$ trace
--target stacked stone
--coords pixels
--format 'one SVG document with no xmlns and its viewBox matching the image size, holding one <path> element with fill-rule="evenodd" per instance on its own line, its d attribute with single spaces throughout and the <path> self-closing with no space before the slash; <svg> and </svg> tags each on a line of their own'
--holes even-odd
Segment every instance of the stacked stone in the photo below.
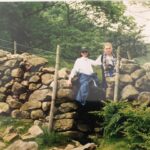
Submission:
<svg viewBox="0 0 150 150">
<path fill-rule="evenodd" d="M 54 74 L 55 70 L 51 67 L 46 67 L 47 61 L 46 59 L 34 55 L 30 55 L 26 53 L 19 55 L 13 55 L 4 51 L 0 51 L 0 79 L 1 77 L 0 84 L 0 114 L 6 114 L 10 115 L 14 118 L 30 119 L 35 120 L 35 122 L 41 121 L 44 125 L 48 122 L 50 106 L 51 104 L 52 89 L 54 85 L 53 81 L 54 79 Z M 77 130 L 77 117 L 78 119 L 77 112 L 78 106 L 72 97 L 72 89 L 68 86 L 67 81 L 69 72 L 66 68 L 59 70 L 58 76 L 59 75 L 57 95 L 56 101 L 54 126 L 55 130 L 69 134 L 74 136 L 77 135 L 77 136 L 82 135 Z"/>
<path fill-rule="evenodd" d="M 149 92 L 150 94 L 150 78 L 148 75 L 147 70 L 143 67 L 138 64 L 133 60 L 122 59 L 121 62 L 120 68 L 120 72 L 119 83 L 120 81 L 119 90 L 119 99 L 125 100 L 129 99 L 127 100 L 141 99 L 141 95 L 148 95 Z M 107 93 L 107 97 L 108 99 L 112 99 L 113 98 L 114 90 L 115 77 L 110 77 L 112 78 L 107 78 L 108 86 Z M 150 97 L 147 97 L 147 99 L 150 99 Z"/>
</svg>

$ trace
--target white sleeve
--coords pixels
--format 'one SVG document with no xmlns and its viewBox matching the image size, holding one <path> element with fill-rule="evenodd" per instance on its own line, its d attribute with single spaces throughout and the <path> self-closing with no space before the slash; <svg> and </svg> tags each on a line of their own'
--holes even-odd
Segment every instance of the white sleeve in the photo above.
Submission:
<svg viewBox="0 0 150 150">
<path fill-rule="evenodd" d="M 69 79 L 71 79 L 78 73 L 79 69 L 79 62 L 78 58 L 75 62 L 75 63 L 72 70 L 71 71 L 70 76 L 69 74 Z"/>
<path fill-rule="evenodd" d="M 95 60 L 91 60 L 91 64 L 94 66 L 102 65 L 101 60 L 101 55 Z"/>
</svg>

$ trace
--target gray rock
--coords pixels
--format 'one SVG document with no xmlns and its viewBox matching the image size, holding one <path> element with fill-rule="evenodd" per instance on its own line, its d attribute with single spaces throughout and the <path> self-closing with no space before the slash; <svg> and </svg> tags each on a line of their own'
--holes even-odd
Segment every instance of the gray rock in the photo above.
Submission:
<svg viewBox="0 0 150 150">
<path fill-rule="evenodd" d="M 29 101 L 25 103 L 21 106 L 20 110 L 22 110 L 20 111 L 31 110 L 41 108 L 42 105 L 41 102 L 37 101 Z"/>
<path fill-rule="evenodd" d="M 57 98 L 62 99 L 60 98 L 65 98 L 72 99 L 73 97 L 73 93 L 71 89 L 59 89 L 57 93 Z"/>
<path fill-rule="evenodd" d="M 29 82 L 36 83 L 40 81 L 40 77 L 37 75 L 32 76 L 29 80 Z"/>
<path fill-rule="evenodd" d="M 46 68 L 42 68 L 42 72 L 47 73 L 49 73 L 54 74 L 55 70 L 55 68 L 51 67 L 44 67 Z"/>
<path fill-rule="evenodd" d="M 47 73 L 45 75 L 44 73 L 41 77 L 42 83 L 46 85 L 50 84 L 53 80 L 54 76 L 54 75 Z"/>
<path fill-rule="evenodd" d="M 150 89 L 150 82 L 147 76 L 145 74 L 144 76 L 138 79 L 135 83 L 135 87 L 141 89 L 142 90 L 149 91 Z"/>
<path fill-rule="evenodd" d="M 6 61 L 4 64 L 5 67 L 8 67 L 13 68 L 17 66 L 18 62 L 18 60 L 16 59 L 13 59 Z"/>
<path fill-rule="evenodd" d="M 75 119 L 77 117 L 77 113 L 75 112 L 70 112 L 66 113 L 54 115 L 56 116 L 53 118 L 58 119 Z"/>
<path fill-rule="evenodd" d="M 35 102 L 39 101 L 50 100 L 51 99 L 52 91 L 48 89 L 40 89 L 35 91 L 30 95 L 29 100 L 30 101 L 37 101 Z"/>
<path fill-rule="evenodd" d="M 9 113 L 10 108 L 8 104 L 3 102 L 0 102 L 0 114 L 3 113 Z"/>
<path fill-rule="evenodd" d="M 129 74 L 140 68 L 138 64 L 122 64 L 120 69 L 121 71 L 121 72 L 125 73 L 129 73 Z"/>
<path fill-rule="evenodd" d="M 41 85 L 40 83 L 38 84 L 34 83 L 30 83 L 29 86 L 29 90 L 32 91 L 39 89 Z"/>
<path fill-rule="evenodd" d="M 31 119 L 35 119 L 33 120 L 37 119 L 45 117 L 44 116 L 44 114 L 42 110 L 40 109 L 36 109 L 38 110 L 33 110 L 31 113 Z"/>
<path fill-rule="evenodd" d="M 149 106 L 150 104 L 150 92 L 141 92 L 138 97 L 138 100 L 141 105 L 144 105 Z"/>
<path fill-rule="evenodd" d="M 21 78 L 23 76 L 23 72 L 21 68 L 15 68 L 17 69 L 13 69 L 11 73 L 11 76 L 15 78 Z"/>
<path fill-rule="evenodd" d="M 143 69 L 139 69 L 137 70 L 131 74 L 131 77 L 135 80 L 136 80 L 141 77 L 145 74 L 145 71 Z"/>
<path fill-rule="evenodd" d="M 54 130 L 59 131 L 66 131 L 72 129 L 74 127 L 74 123 L 75 123 L 74 119 L 61 119 L 59 120 L 55 120 L 54 125 Z"/>
<path fill-rule="evenodd" d="M 8 96 L 6 100 L 7 103 L 9 104 L 10 108 L 15 108 L 16 109 L 21 107 L 22 103 L 16 100 L 11 96 Z"/>
<path fill-rule="evenodd" d="M 48 102 L 43 102 L 42 105 L 42 110 L 44 111 L 48 111 L 50 108 L 50 104 L 52 103 Z"/>
<path fill-rule="evenodd" d="M 120 74 L 119 79 L 120 77 L 120 82 L 128 83 L 132 83 L 133 81 L 130 75 L 126 74 Z"/>
<path fill-rule="evenodd" d="M 78 107 L 76 103 L 66 102 L 68 103 L 62 103 L 58 109 L 59 111 L 64 113 L 76 110 L 78 109 Z"/>
<path fill-rule="evenodd" d="M 61 79 L 67 79 L 69 75 L 70 71 L 66 68 L 62 68 L 62 69 L 58 71 L 58 77 Z"/>
<path fill-rule="evenodd" d="M 134 86 L 130 85 L 128 85 L 124 87 L 121 93 L 121 98 L 123 99 L 136 98 L 139 93 Z"/>
<path fill-rule="evenodd" d="M 12 92 L 15 94 L 19 94 L 24 93 L 25 89 L 25 87 L 21 84 L 18 82 L 14 82 L 13 86 L 12 87 Z"/>
<path fill-rule="evenodd" d="M 6 148 L 5 150 L 38 150 L 38 144 L 35 142 L 30 142 L 32 141 L 26 142 L 25 142 L 21 140 L 18 140 L 16 141 Z"/>
</svg>

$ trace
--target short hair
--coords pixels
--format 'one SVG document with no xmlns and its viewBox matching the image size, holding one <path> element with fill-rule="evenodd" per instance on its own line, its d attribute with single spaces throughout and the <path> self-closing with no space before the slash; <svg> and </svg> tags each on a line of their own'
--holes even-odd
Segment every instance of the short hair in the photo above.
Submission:
<svg viewBox="0 0 150 150">
<path fill-rule="evenodd" d="M 104 42 L 103 48 L 105 49 L 106 46 L 110 46 L 112 49 L 112 43 L 108 42 L 106 42 L 105 44 Z"/>
</svg>

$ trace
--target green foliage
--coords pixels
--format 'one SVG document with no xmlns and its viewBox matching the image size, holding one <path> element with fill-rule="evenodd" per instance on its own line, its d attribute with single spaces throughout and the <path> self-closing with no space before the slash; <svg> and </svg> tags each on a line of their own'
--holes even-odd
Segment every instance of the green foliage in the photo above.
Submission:
<svg viewBox="0 0 150 150">
<path fill-rule="evenodd" d="M 66 136 L 62 134 L 54 132 L 49 132 L 47 128 L 45 128 L 44 130 L 43 128 L 44 134 L 42 135 L 37 138 L 36 137 L 36 141 L 39 145 L 41 150 L 43 150 L 43 147 L 50 147 L 59 145 L 59 146 L 67 143 L 68 141 L 69 143 L 69 138 Z"/>
<path fill-rule="evenodd" d="M 30 52 L 36 54 L 40 54 L 41 56 L 48 57 L 49 55 L 49 62 L 53 65 L 56 58 L 46 51 L 55 52 L 56 44 L 60 44 L 62 52 L 61 56 L 64 66 L 73 62 L 79 55 L 80 48 L 83 46 L 88 47 L 91 54 L 91 58 L 96 59 L 101 52 L 102 54 L 102 43 L 108 41 L 113 42 L 114 51 L 118 45 L 118 41 L 121 40 L 124 45 L 122 45 L 122 56 L 128 57 L 126 53 L 127 50 L 131 51 L 131 55 L 137 56 L 143 54 L 143 43 L 139 41 L 140 37 L 140 33 L 135 31 L 136 27 L 133 18 L 124 17 L 125 7 L 122 2 L 98 1 L 84 1 L 80 4 L 84 6 L 82 10 L 76 9 L 72 7 L 67 3 L 63 2 L 41 2 L 33 3 L 35 2 L 11 3 L 1 3 L 0 8 L 0 20 L 1 24 L 0 29 L 0 39 L 4 39 L 12 42 L 15 40 L 19 43 L 26 46 L 17 45 L 18 52 Z M 95 20 L 100 20 L 96 18 L 92 20 L 87 15 L 89 7 L 93 12 L 94 17 L 97 17 L 102 11 L 108 20 L 99 26 L 95 22 Z M 126 35 L 123 30 L 121 32 L 109 29 L 111 28 L 113 29 L 112 23 L 121 24 L 121 28 L 123 29 L 127 28 L 129 32 L 128 31 Z M 7 51 L 13 49 L 13 43 L 5 42 L 0 40 L 0 47 L 8 47 Z M 133 41 L 131 46 L 128 41 Z M 73 2 L 76 4 L 77 2 Z"/>
<path fill-rule="evenodd" d="M 119 137 L 126 137 L 129 141 L 129 148 L 132 150 L 149 150 L 150 146 L 150 108 L 141 107 L 135 108 L 130 104 L 127 102 L 117 102 L 119 103 L 112 102 L 108 102 L 110 103 L 106 103 L 106 105 L 101 112 L 98 113 L 99 116 L 103 116 L 104 122 L 103 126 L 104 130 L 104 137 L 109 139 Z"/>
<path fill-rule="evenodd" d="M 26 133 L 31 126 L 32 124 L 31 120 L 17 119 L 11 117 L 5 116 L 0 116 L 0 131 L 4 131 L 7 127 L 12 126 L 17 129 L 18 132 L 22 134 Z"/>
</svg>

